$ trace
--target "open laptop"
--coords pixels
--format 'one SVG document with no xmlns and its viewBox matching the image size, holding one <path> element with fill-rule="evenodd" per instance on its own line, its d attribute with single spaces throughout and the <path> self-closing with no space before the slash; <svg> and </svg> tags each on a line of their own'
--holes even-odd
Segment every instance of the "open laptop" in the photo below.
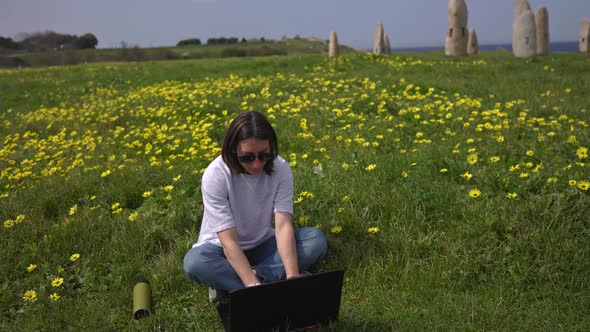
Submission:
<svg viewBox="0 0 590 332">
<path fill-rule="evenodd" d="M 255 331 L 286 331 L 290 329 L 303 328 L 324 323 L 330 323 L 338 319 L 344 272 L 343 270 L 335 270 L 292 279 L 269 283 L 258 286 L 236 290 L 231 292 L 216 305 L 226 332 Z"/>
</svg>

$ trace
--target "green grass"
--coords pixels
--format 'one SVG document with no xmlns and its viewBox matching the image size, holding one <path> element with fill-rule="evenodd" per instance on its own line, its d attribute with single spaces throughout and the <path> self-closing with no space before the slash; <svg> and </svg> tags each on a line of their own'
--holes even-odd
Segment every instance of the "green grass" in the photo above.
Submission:
<svg viewBox="0 0 590 332">
<path fill-rule="evenodd" d="M 182 257 L 196 239 L 202 214 L 200 183 L 202 170 L 219 152 L 219 142 L 231 118 L 240 110 L 259 110 L 268 115 L 278 132 L 281 155 L 291 161 L 295 179 L 295 223 L 320 227 L 329 239 L 329 255 L 314 270 L 346 269 L 338 331 L 443 330 L 587 330 L 590 326 L 590 198 L 586 185 L 590 176 L 584 149 L 589 147 L 590 72 L 587 55 L 557 54 L 523 61 L 505 53 L 484 53 L 476 57 L 448 58 L 438 53 L 395 54 L 390 56 L 352 55 L 337 58 L 309 55 L 96 64 L 0 72 L 0 185 L 1 259 L 0 328 L 8 330 L 118 329 L 125 330 L 222 330 L 216 312 L 207 299 L 205 286 L 189 281 L 182 270 Z M 132 318 L 132 285 L 140 277 L 147 277 L 152 285 L 154 315 L 136 322 Z M 35 303 L 22 298 L 27 289 L 38 292 Z M 53 279 L 64 278 L 62 286 L 52 287 Z M 61 296 L 56 302 L 48 299 L 53 292 Z M 480 197 L 468 196 L 473 189 L 480 190 Z M 30 263 L 38 266 L 28 273 Z M 79 260 L 69 260 L 77 252 Z"/>
<path fill-rule="evenodd" d="M 245 43 L 225 45 L 200 45 L 173 47 L 159 47 L 147 48 L 131 47 L 103 49 L 59 50 L 51 50 L 13 54 L 13 67 L 20 65 L 24 67 L 38 67 L 72 65 L 102 62 L 129 61 L 183 60 L 192 59 L 265 56 L 278 55 L 295 55 L 328 54 L 328 41 L 313 41 L 301 39 L 286 39 L 275 41 L 265 41 L 251 40 Z M 339 49 L 341 54 L 349 54 L 358 52 L 345 45 L 340 45 Z"/>
</svg>

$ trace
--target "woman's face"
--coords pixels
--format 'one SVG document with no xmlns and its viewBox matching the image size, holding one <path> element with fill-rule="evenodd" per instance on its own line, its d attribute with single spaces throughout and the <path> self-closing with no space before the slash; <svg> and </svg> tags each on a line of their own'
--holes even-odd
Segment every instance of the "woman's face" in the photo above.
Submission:
<svg viewBox="0 0 590 332">
<path fill-rule="evenodd" d="M 257 157 L 251 162 L 247 163 L 239 162 L 242 166 L 248 173 L 252 175 L 256 175 L 262 171 L 266 162 L 257 158 L 263 153 L 270 153 L 270 145 L 268 140 L 262 140 L 254 138 L 249 138 L 243 140 L 238 143 L 237 149 L 237 153 L 238 157 L 243 156 L 248 154 L 252 154 Z"/>
</svg>

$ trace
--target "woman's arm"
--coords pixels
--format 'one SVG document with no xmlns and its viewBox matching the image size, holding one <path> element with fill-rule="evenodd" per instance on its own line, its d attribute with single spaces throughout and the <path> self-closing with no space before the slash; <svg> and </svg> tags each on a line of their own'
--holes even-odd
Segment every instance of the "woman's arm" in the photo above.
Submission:
<svg viewBox="0 0 590 332">
<path fill-rule="evenodd" d="M 247 287 L 259 284 L 259 281 L 252 270 L 248 260 L 240 246 L 235 227 L 233 227 L 217 233 L 220 241 L 224 249 L 224 253 L 228 261 L 243 283 Z"/>
<path fill-rule="evenodd" d="M 290 213 L 282 212 L 277 212 L 275 215 L 275 223 L 277 247 L 286 272 L 286 277 L 290 278 L 299 276 L 298 260 L 296 248 L 296 243 L 292 219 L 292 215 Z"/>
</svg>

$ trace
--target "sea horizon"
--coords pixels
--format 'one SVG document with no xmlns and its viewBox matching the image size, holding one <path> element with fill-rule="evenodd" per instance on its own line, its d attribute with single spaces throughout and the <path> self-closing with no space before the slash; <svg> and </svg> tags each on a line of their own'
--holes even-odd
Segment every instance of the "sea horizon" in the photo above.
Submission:
<svg viewBox="0 0 590 332">
<path fill-rule="evenodd" d="M 549 48 L 550 52 L 579 52 L 579 41 L 559 41 L 557 42 L 551 42 Z M 392 47 L 392 53 L 401 52 L 427 52 L 444 51 L 444 45 L 440 45 L 438 46 L 408 47 Z M 507 51 L 512 52 L 512 43 L 491 43 L 487 44 L 479 44 L 479 51 L 494 51 L 502 49 Z M 369 51 L 373 51 L 370 48 Z"/>
</svg>

